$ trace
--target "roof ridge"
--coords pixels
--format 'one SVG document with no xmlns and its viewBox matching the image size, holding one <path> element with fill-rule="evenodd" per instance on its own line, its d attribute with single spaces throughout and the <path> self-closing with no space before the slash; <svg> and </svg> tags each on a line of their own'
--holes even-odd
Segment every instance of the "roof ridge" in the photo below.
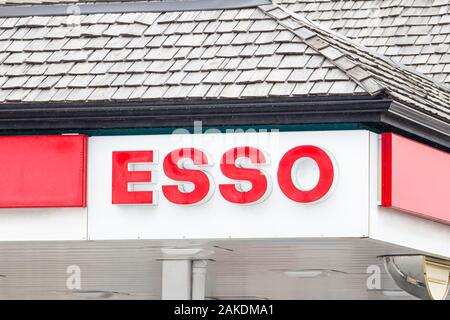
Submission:
<svg viewBox="0 0 450 320">
<path fill-rule="evenodd" d="M 427 112 L 438 116 L 448 122 L 448 117 L 450 113 L 450 87 L 410 68 L 402 64 L 393 61 L 369 49 L 353 40 L 341 35 L 281 6 L 276 4 L 259 7 L 269 15 L 276 18 L 278 22 L 297 35 L 299 31 L 305 34 L 309 33 L 312 42 L 314 37 L 339 52 L 346 52 L 342 55 L 349 56 L 353 64 L 356 61 L 360 63 L 360 69 L 356 68 L 356 72 L 353 76 L 358 77 L 361 70 L 368 72 L 386 87 L 388 93 L 394 98 L 405 103 L 419 105 Z M 339 57 L 335 56 L 336 62 Z"/>
<path fill-rule="evenodd" d="M 375 95 L 380 93 L 386 89 L 383 85 L 378 82 L 371 74 L 362 68 L 360 64 L 352 61 L 342 52 L 340 50 L 333 47 L 321 39 L 314 33 L 304 28 L 293 29 L 291 25 L 280 20 L 276 14 L 271 14 L 272 11 L 280 6 L 276 4 L 264 6 L 259 6 L 259 9 L 271 17 L 276 19 L 281 25 L 292 32 L 312 49 L 326 58 L 330 62 L 342 71 L 352 80 L 367 91 L 371 95 Z"/>
<path fill-rule="evenodd" d="M 63 0 L 37 0 L 32 4 L 27 5 L 19 3 L 1 4 L 5 0 L 0 0 L 0 18 L 39 16 L 61 16 L 93 14 L 110 13 L 126 13 L 163 12 L 196 11 L 215 10 L 252 8 L 257 6 L 270 4 L 272 0 L 229 0 L 225 1 L 217 0 L 166 0 L 168 1 L 131 0 L 125 1 L 121 0 L 111 1 L 91 1 Z"/>
<path fill-rule="evenodd" d="M 411 67 L 396 61 L 369 48 L 361 44 L 354 40 L 343 35 L 307 18 L 296 13 L 291 11 L 285 7 L 280 4 L 276 3 L 272 5 L 277 7 L 303 23 L 307 24 L 311 27 L 318 28 L 330 34 L 339 39 L 350 43 L 354 46 L 361 50 L 363 50 L 379 59 L 380 59 L 394 67 L 399 67 L 412 73 L 420 77 L 428 80 L 439 87 L 446 91 L 450 91 L 450 86 L 444 83 L 440 82 L 429 76 L 418 71 Z"/>
</svg>

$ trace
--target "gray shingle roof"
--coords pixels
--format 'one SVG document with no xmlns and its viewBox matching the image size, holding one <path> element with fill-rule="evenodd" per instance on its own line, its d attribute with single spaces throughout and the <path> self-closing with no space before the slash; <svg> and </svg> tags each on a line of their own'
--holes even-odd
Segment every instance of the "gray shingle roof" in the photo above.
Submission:
<svg viewBox="0 0 450 320">
<path fill-rule="evenodd" d="M 0 103 L 62 102 L 120 100 L 249 98 L 277 96 L 342 95 L 378 94 L 384 92 L 399 102 L 450 123 L 450 91 L 447 87 L 372 52 L 343 36 L 339 36 L 284 9 L 271 5 L 248 9 L 155 13 L 94 14 L 79 16 L 81 25 L 68 25 L 68 17 L 42 17 L 0 18 Z"/>
<path fill-rule="evenodd" d="M 2 52 L 0 59 L 0 101 L 7 102 L 57 101 L 182 98 L 238 98 L 272 96 L 346 94 L 367 94 L 366 90 L 353 81 L 348 75 L 311 47 L 259 8 L 240 10 L 156 13 L 82 15 L 80 26 L 68 26 L 64 24 L 66 17 L 12 18 L 0 20 L 0 45 Z M 20 96 L 15 92 L 22 89 Z"/>
<path fill-rule="evenodd" d="M 349 0 L 344 1 L 328 0 L 275 0 L 291 11 L 296 12 L 320 24 L 352 39 L 356 39 L 359 43 L 401 63 L 415 68 L 419 72 L 429 75 L 440 82 L 444 82 L 450 85 L 450 2 L 446 0 L 377 0 L 373 1 Z"/>
</svg>

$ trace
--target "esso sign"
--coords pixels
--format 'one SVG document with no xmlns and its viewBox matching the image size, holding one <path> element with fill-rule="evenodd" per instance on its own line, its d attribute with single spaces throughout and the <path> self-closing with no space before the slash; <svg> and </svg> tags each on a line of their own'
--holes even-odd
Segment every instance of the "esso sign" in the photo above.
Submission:
<svg viewBox="0 0 450 320">
<path fill-rule="evenodd" d="M 271 193 L 274 179 L 284 195 L 289 199 L 298 203 L 313 203 L 321 200 L 329 194 L 335 181 L 335 166 L 331 156 L 322 148 L 312 145 L 301 145 L 288 150 L 281 158 L 278 164 L 276 177 L 272 177 L 264 171 L 264 167 L 269 165 L 268 156 L 264 151 L 252 146 L 240 146 L 229 149 L 221 156 L 220 171 L 223 176 L 235 182 L 231 183 L 221 183 L 216 186 L 214 178 L 205 168 L 215 165 L 205 150 L 194 148 L 179 148 L 170 152 L 160 159 L 156 150 L 131 151 L 114 151 L 112 155 L 112 203 L 118 205 L 158 205 L 157 191 L 136 191 L 130 188 L 130 184 L 157 184 L 156 176 L 161 173 L 150 170 L 133 170 L 133 165 L 140 164 L 155 164 L 162 160 L 163 174 L 175 183 L 161 185 L 162 193 L 167 200 L 174 204 L 183 206 L 192 205 L 199 205 L 209 200 L 214 192 L 219 192 L 224 200 L 239 205 L 249 205 L 259 203 L 267 199 Z M 314 161 L 319 171 L 318 182 L 311 188 L 304 188 L 297 174 L 297 167 L 304 158 Z M 190 188 L 185 187 L 186 183 L 194 187 Z"/>
</svg>

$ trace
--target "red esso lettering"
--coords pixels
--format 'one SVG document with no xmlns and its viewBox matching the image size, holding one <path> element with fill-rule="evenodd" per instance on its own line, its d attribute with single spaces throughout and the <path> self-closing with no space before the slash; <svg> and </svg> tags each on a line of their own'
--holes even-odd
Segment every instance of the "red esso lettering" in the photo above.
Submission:
<svg viewBox="0 0 450 320">
<path fill-rule="evenodd" d="M 280 161 L 277 174 L 278 182 L 281 191 L 291 200 L 301 203 L 311 203 L 322 199 L 330 190 L 333 184 L 335 174 L 332 160 L 324 150 L 314 146 L 298 146 L 288 151 Z M 271 180 L 260 167 L 268 164 L 268 160 L 262 151 L 256 148 L 246 146 L 231 149 L 224 153 L 221 160 L 220 168 L 224 176 L 236 182 L 219 184 L 219 190 L 222 196 L 226 201 L 237 204 L 254 204 L 265 200 L 271 191 Z M 192 205 L 204 203 L 209 199 L 214 191 L 214 184 L 212 178 L 201 168 L 212 164 L 204 152 L 195 148 L 175 149 L 166 156 L 163 163 L 163 169 L 166 176 L 180 183 L 172 185 L 162 185 L 162 191 L 167 200 L 177 205 Z M 152 171 L 141 171 L 131 170 L 130 164 L 137 163 L 156 163 L 156 151 L 122 151 L 113 153 L 112 171 L 112 204 L 156 204 L 156 191 L 138 191 L 129 187 L 135 184 L 153 184 L 152 177 Z M 302 158 L 312 158 L 318 166 L 320 175 L 317 184 L 310 190 L 302 190 L 293 171 L 295 163 Z M 185 188 L 186 183 L 194 186 L 190 189 Z"/>
<path fill-rule="evenodd" d="M 263 171 L 251 167 L 267 164 L 265 156 L 259 149 L 245 146 L 247 147 L 239 147 L 231 149 L 222 156 L 220 167 L 223 175 L 231 179 L 239 181 L 246 181 L 251 184 L 251 188 L 245 191 L 241 183 L 231 184 L 219 184 L 219 190 L 224 199 L 230 202 L 238 204 L 251 204 L 261 202 L 267 197 L 271 190 L 270 179 Z M 237 160 L 250 160 L 250 164 L 246 164 L 242 161 L 238 164 Z"/>
<path fill-rule="evenodd" d="M 301 203 L 310 203 L 318 201 L 326 195 L 330 190 L 333 184 L 334 176 L 334 169 L 332 160 L 325 151 L 315 146 L 306 145 L 296 147 L 290 150 L 284 155 L 280 161 L 277 176 L 280 188 L 285 195 L 292 200 Z M 296 161 L 305 157 L 313 159 L 318 165 L 320 175 L 319 180 L 315 187 L 310 190 L 302 190 L 298 188 L 293 180 L 292 173 L 293 168 Z"/>
<path fill-rule="evenodd" d="M 113 152 L 112 159 L 112 204 L 155 204 L 156 200 L 152 191 L 137 191 L 129 190 L 129 183 L 152 182 L 152 171 L 130 171 L 129 165 L 133 163 L 154 163 L 154 151 L 121 151 L 119 152 Z"/>
<path fill-rule="evenodd" d="M 204 152 L 195 148 L 185 148 L 174 150 L 165 157 L 163 165 L 164 172 L 168 178 L 178 181 L 194 183 L 194 187 L 193 191 L 179 190 L 183 189 L 182 185 L 166 185 L 162 186 L 162 191 L 167 200 L 173 203 L 183 205 L 191 205 L 203 203 L 209 199 L 213 192 L 214 185 L 206 172 L 192 168 L 193 169 L 188 168 L 189 164 L 188 161 L 192 162 L 194 166 L 205 166 L 209 165 L 208 158 Z"/>
</svg>

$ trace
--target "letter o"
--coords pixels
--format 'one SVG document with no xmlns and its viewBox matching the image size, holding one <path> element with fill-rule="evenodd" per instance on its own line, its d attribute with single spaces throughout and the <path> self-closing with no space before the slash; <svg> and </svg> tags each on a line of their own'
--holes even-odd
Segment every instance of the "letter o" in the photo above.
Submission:
<svg viewBox="0 0 450 320">
<path fill-rule="evenodd" d="M 334 168 L 332 159 L 330 157 L 325 151 L 318 147 L 310 145 L 306 145 L 296 147 L 288 151 L 282 158 L 279 163 L 277 175 L 278 182 L 281 190 L 288 198 L 296 202 L 303 203 L 310 203 L 318 201 L 326 195 L 330 190 L 333 184 L 334 178 Z M 305 157 L 310 158 L 314 160 L 318 166 L 320 175 L 319 180 L 313 189 L 309 190 L 302 190 L 296 187 L 291 175 L 295 161 Z"/>
</svg>

